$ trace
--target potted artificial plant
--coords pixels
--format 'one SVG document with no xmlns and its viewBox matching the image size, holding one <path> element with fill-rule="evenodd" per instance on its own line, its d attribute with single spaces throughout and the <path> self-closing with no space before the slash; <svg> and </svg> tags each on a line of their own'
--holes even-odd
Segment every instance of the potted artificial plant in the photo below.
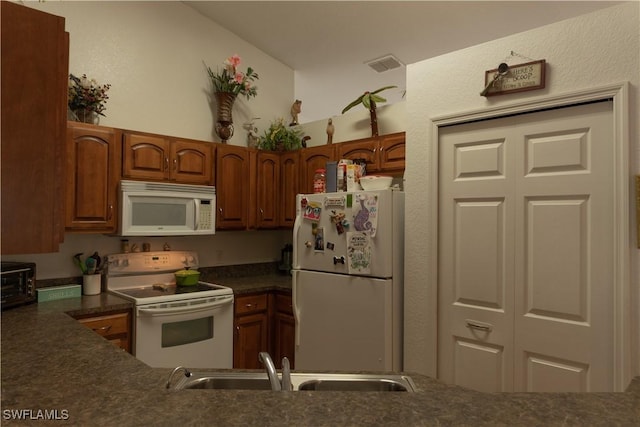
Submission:
<svg viewBox="0 0 640 427">
<path fill-rule="evenodd" d="M 284 124 L 284 119 L 280 118 L 271 123 L 269 127 L 260 138 L 258 144 L 258 148 L 262 150 L 275 151 L 287 151 L 300 149 L 302 145 L 302 131 L 295 127 L 289 127 Z"/>
</svg>

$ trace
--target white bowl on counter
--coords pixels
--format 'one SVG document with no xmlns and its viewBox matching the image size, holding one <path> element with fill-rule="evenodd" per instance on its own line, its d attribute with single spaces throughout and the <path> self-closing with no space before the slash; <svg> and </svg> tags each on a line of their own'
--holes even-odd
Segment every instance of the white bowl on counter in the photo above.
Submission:
<svg viewBox="0 0 640 427">
<path fill-rule="evenodd" d="M 393 178 L 388 176 L 370 175 L 360 177 L 360 184 L 365 191 L 383 190 L 390 188 Z"/>
</svg>

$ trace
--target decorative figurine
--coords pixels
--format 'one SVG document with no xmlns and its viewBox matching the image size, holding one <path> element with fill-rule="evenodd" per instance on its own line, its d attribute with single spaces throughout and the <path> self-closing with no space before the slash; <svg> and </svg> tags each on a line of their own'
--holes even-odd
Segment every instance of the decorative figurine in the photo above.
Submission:
<svg viewBox="0 0 640 427">
<path fill-rule="evenodd" d="M 301 112 L 301 105 L 302 101 L 300 100 L 296 100 L 292 105 L 291 107 L 291 111 L 292 121 L 289 126 L 294 126 L 299 124 L 298 121 L 298 116 Z"/>
<path fill-rule="evenodd" d="M 254 126 L 254 121 L 260 118 L 252 118 L 251 121 L 247 122 L 243 124 L 243 128 L 248 131 L 247 138 L 247 146 L 250 148 L 257 148 L 260 138 L 258 134 L 258 128 Z"/>
<path fill-rule="evenodd" d="M 333 140 L 333 136 L 335 131 L 335 128 L 333 124 L 332 125 L 332 121 L 331 117 L 328 121 L 327 128 L 326 126 L 327 140 L 327 144 L 332 144 Z"/>
</svg>

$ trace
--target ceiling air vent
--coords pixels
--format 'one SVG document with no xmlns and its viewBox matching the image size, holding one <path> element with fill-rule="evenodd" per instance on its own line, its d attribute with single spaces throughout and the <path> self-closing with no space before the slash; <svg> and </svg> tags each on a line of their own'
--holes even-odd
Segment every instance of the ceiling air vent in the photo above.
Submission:
<svg viewBox="0 0 640 427">
<path fill-rule="evenodd" d="M 365 63 L 377 72 L 380 73 L 393 69 L 400 67 L 403 65 L 395 56 L 391 55 L 387 55 L 385 56 Z"/>
</svg>

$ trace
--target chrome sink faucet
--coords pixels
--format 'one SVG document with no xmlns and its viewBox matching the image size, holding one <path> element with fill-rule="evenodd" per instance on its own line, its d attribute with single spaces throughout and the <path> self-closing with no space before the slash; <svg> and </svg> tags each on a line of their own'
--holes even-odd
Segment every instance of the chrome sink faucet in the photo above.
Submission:
<svg viewBox="0 0 640 427">
<path fill-rule="evenodd" d="M 276 369 L 271 357 L 268 352 L 259 352 L 259 359 L 264 365 L 273 391 L 286 391 L 291 390 L 291 381 L 289 363 L 287 357 L 283 358 L 282 364 L 283 368 L 282 373 L 282 383 L 279 381 Z"/>
</svg>

